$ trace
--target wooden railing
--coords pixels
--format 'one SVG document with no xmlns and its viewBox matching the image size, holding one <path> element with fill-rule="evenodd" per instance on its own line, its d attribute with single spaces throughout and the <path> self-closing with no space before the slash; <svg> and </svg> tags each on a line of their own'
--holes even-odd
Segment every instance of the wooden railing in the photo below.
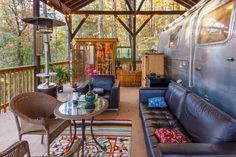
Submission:
<svg viewBox="0 0 236 157">
<path fill-rule="evenodd" d="M 12 97 L 21 93 L 28 92 L 33 92 L 35 89 L 35 71 L 36 67 L 33 65 L 29 66 L 24 66 L 8 68 L 4 68 L 0 69 L 0 114 L 2 111 L 6 112 L 7 108 Z M 69 61 L 64 61 L 62 62 L 51 63 L 54 65 L 57 66 L 69 67 Z M 42 73 L 44 70 L 44 65 L 43 66 L 42 64 L 40 68 Z M 52 76 L 49 80 L 53 81 L 56 79 Z M 42 82 L 45 80 L 41 80 Z"/>
</svg>

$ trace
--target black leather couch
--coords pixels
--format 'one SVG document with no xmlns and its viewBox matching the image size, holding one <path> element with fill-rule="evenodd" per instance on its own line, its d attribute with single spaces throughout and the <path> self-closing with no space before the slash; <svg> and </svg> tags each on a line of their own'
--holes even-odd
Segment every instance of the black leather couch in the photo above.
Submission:
<svg viewBox="0 0 236 157">
<path fill-rule="evenodd" d="M 149 157 L 236 157 L 236 120 L 233 118 L 207 102 L 193 93 L 173 82 L 169 84 L 168 88 L 141 88 L 139 92 L 140 115 L 143 126 L 148 154 Z M 190 139 L 194 143 L 170 144 L 161 144 L 155 136 L 154 133 L 157 128 L 165 128 L 178 129 Z M 165 109 L 151 109 L 147 107 L 148 98 L 155 97 L 158 96 L 164 96 L 169 108 Z"/>
<path fill-rule="evenodd" d="M 92 82 L 92 89 L 95 88 L 102 88 L 104 89 L 104 93 L 98 95 L 100 96 L 107 99 L 109 101 L 109 105 L 108 109 L 111 110 L 116 110 L 118 113 L 119 108 L 120 98 L 120 85 L 118 80 L 115 80 L 115 77 L 112 75 L 97 75 L 93 77 Z M 88 81 L 86 81 L 78 86 L 77 90 L 82 94 L 86 94 L 88 92 L 89 88 Z"/>
</svg>

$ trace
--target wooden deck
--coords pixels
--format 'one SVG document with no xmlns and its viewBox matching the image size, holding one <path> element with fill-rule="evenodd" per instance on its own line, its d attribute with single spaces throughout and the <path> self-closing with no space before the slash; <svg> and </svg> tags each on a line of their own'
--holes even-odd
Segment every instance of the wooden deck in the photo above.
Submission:
<svg viewBox="0 0 236 157">
<path fill-rule="evenodd" d="M 111 111 L 107 111 L 97 118 L 111 119 L 130 119 L 133 121 L 132 134 L 132 149 L 131 156 L 134 157 L 145 157 L 147 156 L 146 151 L 146 147 L 145 145 L 143 132 L 141 122 L 139 117 L 138 104 L 138 88 L 123 88 L 122 86 L 121 91 L 121 98 L 119 114 L 118 116 L 116 112 Z M 7 113 L 1 113 L 0 116 L 0 151 L 4 150 L 6 148 L 18 140 L 17 130 L 14 118 L 11 112 L 7 110 Z M 33 135 L 25 135 L 24 137 L 23 135 L 23 140 L 27 140 L 29 142 L 30 146 L 31 155 L 35 156 L 39 156 L 43 155 L 46 150 L 46 144 L 41 144 L 40 142 L 41 136 Z M 65 87 L 65 91 L 63 94 L 59 94 L 58 98 L 62 101 L 65 101 L 72 89 L 68 86 Z"/>
</svg>

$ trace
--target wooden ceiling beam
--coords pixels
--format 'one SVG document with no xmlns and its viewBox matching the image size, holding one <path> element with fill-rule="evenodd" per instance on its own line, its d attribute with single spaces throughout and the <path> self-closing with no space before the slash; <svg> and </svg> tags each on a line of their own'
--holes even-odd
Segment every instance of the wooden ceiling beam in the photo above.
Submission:
<svg viewBox="0 0 236 157">
<path fill-rule="evenodd" d="M 84 23 L 87 19 L 89 15 L 85 15 L 85 16 L 81 21 L 75 30 L 72 34 L 72 38 L 73 40 L 76 34 L 83 25 Z"/>
<path fill-rule="evenodd" d="M 67 6 L 71 8 L 77 6 L 79 6 L 84 3 L 88 1 L 89 0 L 74 0 L 69 3 L 67 3 Z"/>
<path fill-rule="evenodd" d="M 192 4 L 196 5 L 199 1 L 197 0 L 189 0 Z"/>
<path fill-rule="evenodd" d="M 187 8 L 189 9 L 194 5 L 192 5 L 185 1 L 179 0 L 174 0 L 174 1 Z"/>
<path fill-rule="evenodd" d="M 93 11 L 85 10 L 81 11 L 83 10 L 77 10 L 79 11 L 74 11 L 71 13 L 76 14 L 82 14 L 99 15 L 134 15 L 134 13 L 137 15 L 170 15 L 174 14 L 181 15 L 187 11 L 139 11 L 135 12 L 129 11 Z"/>
<path fill-rule="evenodd" d="M 150 15 L 144 22 L 136 32 L 136 35 L 140 34 L 139 33 L 146 25 L 152 18 L 154 15 Z"/>
<path fill-rule="evenodd" d="M 126 3 L 130 11 L 134 11 L 133 10 L 129 1 L 127 0 L 125 0 Z"/>
<path fill-rule="evenodd" d="M 127 31 L 129 32 L 132 37 L 134 34 L 128 26 L 116 15 L 114 15 L 115 17 L 126 30 Z"/>
<path fill-rule="evenodd" d="M 200 0 L 191 0 L 194 1 L 196 3 L 200 2 Z"/>
<path fill-rule="evenodd" d="M 78 4 L 78 1 L 77 3 L 76 2 L 74 6 L 70 7 L 73 11 L 79 10 L 80 9 L 88 5 L 94 1 L 95 0 L 89 0 L 85 1 L 87 0 L 81 0 L 84 2 L 79 5 L 75 5 Z"/>
<path fill-rule="evenodd" d="M 192 6 L 193 6 L 197 3 L 193 2 L 193 0 L 178 0 L 182 2 L 182 3 L 186 3 Z"/>
<path fill-rule="evenodd" d="M 47 1 L 48 0 L 41 0 L 41 1 L 49 6 L 54 8 L 58 11 L 64 14 L 67 13 L 65 14 L 69 14 L 71 11 L 71 9 L 63 3 L 60 3 L 60 0 L 50 0 L 48 4 Z"/>
<path fill-rule="evenodd" d="M 66 6 L 69 2 L 70 3 L 75 0 L 63 0 L 63 2 Z"/>
<path fill-rule="evenodd" d="M 139 6 L 137 11 L 140 11 L 145 0 L 142 0 Z"/>
</svg>

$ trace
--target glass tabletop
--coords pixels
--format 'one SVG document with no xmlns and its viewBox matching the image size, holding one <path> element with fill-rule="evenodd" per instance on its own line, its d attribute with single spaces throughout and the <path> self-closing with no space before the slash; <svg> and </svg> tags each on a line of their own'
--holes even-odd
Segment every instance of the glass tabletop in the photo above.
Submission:
<svg viewBox="0 0 236 157">
<path fill-rule="evenodd" d="M 108 102 L 106 99 L 102 98 L 97 98 L 97 99 L 94 103 L 78 102 L 78 104 L 73 104 L 73 102 L 71 101 L 66 102 L 59 106 L 54 110 L 55 115 L 60 118 L 64 119 L 68 119 L 72 120 L 80 118 L 90 118 L 93 116 L 95 116 L 101 114 L 108 106 Z"/>
</svg>

